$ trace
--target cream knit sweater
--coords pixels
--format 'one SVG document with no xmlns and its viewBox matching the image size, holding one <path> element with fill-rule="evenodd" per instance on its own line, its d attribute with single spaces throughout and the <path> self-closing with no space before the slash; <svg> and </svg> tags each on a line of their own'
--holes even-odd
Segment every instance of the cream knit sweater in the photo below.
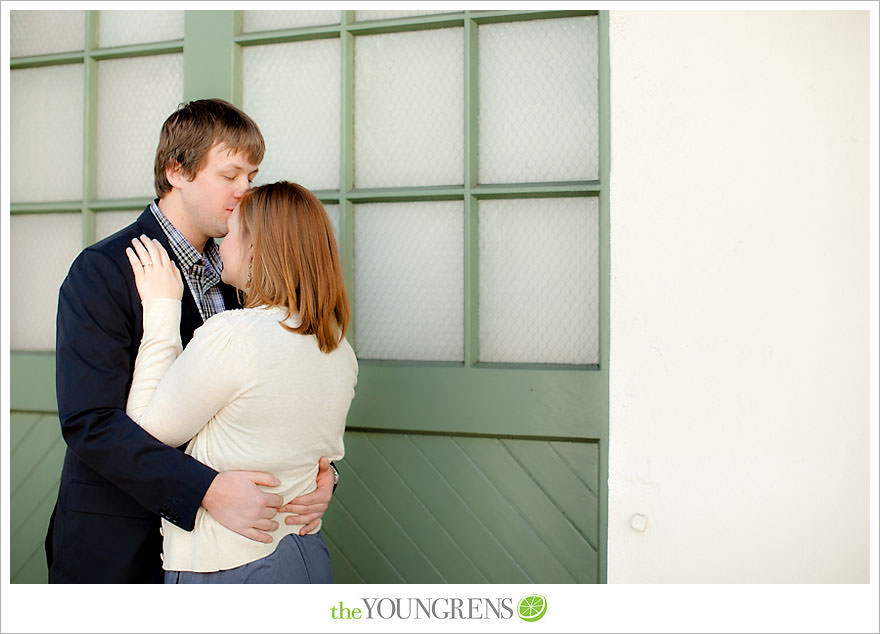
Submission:
<svg viewBox="0 0 880 634">
<path fill-rule="evenodd" d="M 180 300 L 158 299 L 144 302 L 144 329 L 126 412 L 148 432 L 168 445 L 178 446 L 191 439 L 185 452 L 219 471 L 242 469 L 267 471 L 275 475 L 283 484 L 268 490 L 280 494 L 285 502 L 314 489 L 319 458 L 324 455 L 338 461 L 344 454 L 343 432 L 359 369 L 353 350 L 345 339 L 331 354 L 321 353 L 315 337 L 291 333 L 280 326 L 285 311 L 274 307 L 223 311 L 207 320 L 182 353 L 179 331 Z M 223 527 L 200 507 L 193 532 L 187 532 L 163 519 L 164 569 L 205 572 L 229 569 L 271 554 L 283 536 L 300 531 L 301 525 L 285 525 L 283 515 L 276 516 L 279 525 L 270 544 L 255 542 Z"/>
</svg>

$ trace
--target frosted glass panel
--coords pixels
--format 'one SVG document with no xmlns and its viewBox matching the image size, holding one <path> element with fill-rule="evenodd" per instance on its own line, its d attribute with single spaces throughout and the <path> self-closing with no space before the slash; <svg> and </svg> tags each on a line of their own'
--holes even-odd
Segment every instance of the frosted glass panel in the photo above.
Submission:
<svg viewBox="0 0 880 634">
<path fill-rule="evenodd" d="M 598 363 L 598 199 L 594 197 L 481 201 L 479 208 L 479 354 L 480 361 L 579 364 Z"/>
<path fill-rule="evenodd" d="M 96 213 L 95 218 L 95 226 L 96 242 L 105 238 L 134 222 L 143 210 L 137 210 L 135 211 L 104 211 Z"/>
<path fill-rule="evenodd" d="M 340 208 L 338 204 L 329 205 L 325 203 L 324 208 L 328 216 L 333 229 L 334 236 L 336 240 L 338 249 L 340 245 L 339 227 L 340 223 Z"/>
<path fill-rule="evenodd" d="M 339 11 L 297 11 L 293 10 L 283 11 L 243 11 L 243 32 L 253 32 L 321 25 L 338 24 L 341 16 Z"/>
<path fill-rule="evenodd" d="M 12 202 L 73 200 L 82 199 L 83 157 L 83 64 L 72 64 L 10 71 L 10 157 L 10 194 Z"/>
<path fill-rule="evenodd" d="M 266 141 L 266 153 L 255 182 L 259 184 L 284 180 L 294 181 L 310 189 L 337 189 L 339 184 L 340 73 L 339 39 L 331 39 L 249 47 L 243 49 L 243 109 L 258 123 Z"/>
<path fill-rule="evenodd" d="M 85 39 L 85 11 L 54 11 L 12 10 L 10 14 L 10 56 L 15 57 L 83 50 Z"/>
<path fill-rule="evenodd" d="M 479 27 L 479 179 L 480 183 L 525 182 L 596 179 L 598 174 L 598 58 L 597 17 L 577 17 L 484 25 Z"/>
<path fill-rule="evenodd" d="M 356 37 L 355 44 L 355 178 L 358 187 L 386 187 L 455 184 L 463 183 L 463 38 L 461 28 Z"/>
<path fill-rule="evenodd" d="M 98 92 L 97 155 L 97 196 L 102 199 L 154 196 L 153 171 L 156 148 L 162 124 L 181 102 L 183 93 L 183 54 L 175 54 L 99 61 L 97 77 Z"/>
<path fill-rule="evenodd" d="M 356 21 L 361 21 L 398 18 L 441 13 L 447 13 L 451 11 L 392 11 L 370 10 L 355 11 L 355 17 Z"/>
<path fill-rule="evenodd" d="M 69 267 L 81 249 L 81 214 L 35 214 L 31 215 L 13 215 L 10 220 L 10 345 L 12 350 L 52 350 L 55 346 L 55 323 L 59 287 L 66 276 Z"/>
<path fill-rule="evenodd" d="M 130 44 L 181 39 L 184 35 L 184 11 L 133 11 L 105 10 L 99 12 L 98 23 L 98 43 L 101 48 Z"/>
<path fill-rule="evenodd" d="M 453 202 L 363 204 L 355 206 L 355 290 L 356 348 L 360 358 L 462 361 L 463 357 L 463 203 Z"/>
</svg>

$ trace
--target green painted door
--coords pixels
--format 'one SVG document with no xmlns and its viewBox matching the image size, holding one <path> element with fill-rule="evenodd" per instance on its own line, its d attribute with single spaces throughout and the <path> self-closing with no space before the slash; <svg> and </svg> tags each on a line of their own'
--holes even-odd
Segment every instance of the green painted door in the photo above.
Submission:
<svg viewBox="0 0 880 634">
<path fill-rule="evenodd" d="M 607 15 L 601 12 L 376 12 L 372 11 L 254 12 L 191 11 L 182 19 L 182 34 L 158 42 L 101 46 L 103 12 L 84 12 L 86 50 L 12 57 L 13 73 L 60 65 L 83 65 L 82 192 L 78 201 L 13 200 L 13 220 L 34 214 L 78 214 L 84 245 L 96 238 L 106 217 L 121 221 L 149 198 L 135 189 L 102 189 L 101 82 L 114 79 L 101 65 L 116 60 L 182 57 L 182 99 L 219 95 L 237 102 L 259 122 L 268 142 L 260 180 L 295 179 L 318 192 L 337 231 L 354 310 L 350 338 L 360 360 L 359 382 L 348 422 L 341 483 L 324 523 L 337 583 L 577 583 L 605 581 L 608 412 L 608 128 Z M 16 351 L 13 336 L 13 582 L 41 581 L 39 538 L 53 501 L 62 446 L 54 416 L 51 351 Z"/>
</svg>

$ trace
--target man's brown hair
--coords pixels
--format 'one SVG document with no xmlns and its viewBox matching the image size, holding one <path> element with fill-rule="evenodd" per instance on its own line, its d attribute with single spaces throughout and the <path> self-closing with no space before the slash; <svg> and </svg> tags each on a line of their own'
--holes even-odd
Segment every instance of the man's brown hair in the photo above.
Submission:
<svg viewBox="0 0 880 634">
<path fill-rule="evenodd" d="M 281 323 L 287 330 L 306 335 L 315 334 L 321 351 L 328 353 L 335 349 L 345 334 L 349 322 L 350 308 L 343 278 L 337 244 L 326 212 L 321 202 L 312 192 L 298 184 L 282 181 L 250 189 L 242 198 L 239 206 L 242 240 L 249 238 L 253 246 L 252 269 L 244 303 L 245 309 L 263 305 L 287 307 L 287 318 L 298 312 L 301 321 L 297 328 Z"/>
<path fill-rule="evenodd" d="M 192 101 L 181 105 L 164 121 L 157 149 L 154 170 L 155 192 L 160 199 L 173 188 L 166 178 L 166 168 L 179 165 L 187 178 L 193 179 L 202 167 L 211 148 L 221 143 L 233 151 L 244 153 L 250 162 L 257 166 L 261 163 L 265 150 L 265 142 L 257 125 L 248 115 L 227 101 L 215 98 Z"/>
</svg>

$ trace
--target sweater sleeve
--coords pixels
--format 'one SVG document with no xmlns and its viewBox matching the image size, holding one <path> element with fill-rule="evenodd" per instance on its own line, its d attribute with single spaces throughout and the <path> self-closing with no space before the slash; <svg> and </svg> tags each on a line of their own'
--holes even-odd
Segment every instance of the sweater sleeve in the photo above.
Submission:
<svg viewBox="0 0 880 634">
<path fill-rule="evenodd" d="M 176 323 L 179 319 L 180 303 L 153 300 L 150 306 L 145 305 L 144 334 L 138 354 L 126 412 L 150 434 L 168 445 L 177 446 L 189 441 L 225 406 L 241 391 L 241 372 L 244 362 L 241 343 L 237 343 L 228 317 L 220 314 L 210 319 L 196 331 L 191 341 L 182 353 Z"/>
<path fill-rule="evenodd" d="M 165 441 L 144 425 L 142 418 L 159 383 L 165 373 L 182 351 L 182 347 L 179 329 L 181 310 L 181 300 L 169 299 L 150 299 L 143 303 L 143 334 L 135 363 L 131 387 L 126 406 L 126 413 L 155 437 Z"/>
</svg>

